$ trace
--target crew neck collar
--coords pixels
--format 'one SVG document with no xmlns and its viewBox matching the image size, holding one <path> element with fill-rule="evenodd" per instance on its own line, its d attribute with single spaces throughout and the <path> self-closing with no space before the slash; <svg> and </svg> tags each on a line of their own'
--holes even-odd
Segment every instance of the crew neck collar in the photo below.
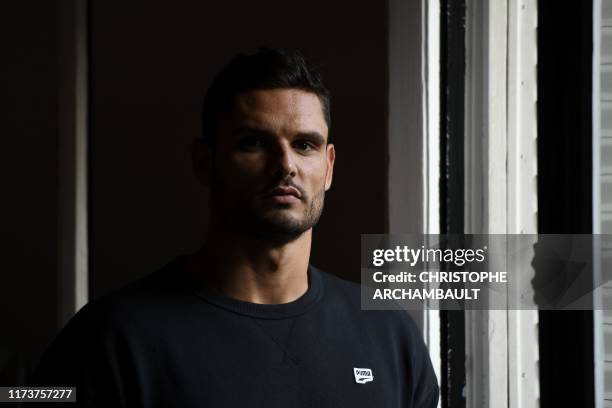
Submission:
<svg viewBox="0 0 612 408">
<path fill-rule="evenodd" d="M 197 296 L 201 299 L 211 304 L 235 313 L 251 317 L 263 319 L 283 319 L 297 316 L 306 312 L 320 300 L 323 294 L 323 290 L 321 274 L 315 267 L 309 265 L 307 270 L 308 278 L 308 290 L 301 296 L 292 302 L 280 304 L 261 304 L 244 301 L 228 297 L 219 292 L 213 290 L 204 286 L 194 277 L 190 274 L 185 265 L 186 256 L 182 256 L 175 260 L 188 284 L 188 288 Z"/>
</svg>

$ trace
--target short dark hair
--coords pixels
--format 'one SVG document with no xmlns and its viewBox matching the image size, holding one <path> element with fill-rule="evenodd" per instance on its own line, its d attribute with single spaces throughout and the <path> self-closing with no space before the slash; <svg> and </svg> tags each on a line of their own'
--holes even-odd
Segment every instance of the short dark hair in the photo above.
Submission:
<svg viewBox="0 0 612 408">
<path fill-rule="evenodd" d="M 203 140 L 211 146 L 215 146 L 217 128 L 223 114 L 229 111 L 233 97 L 248 91 L 265 89 L 292 88 L 300 89 L 316 94 L 321 102 L 324 118 L 329 129 L 331 123 L 330 112 L 330 91 L 324 86 L 320 71 L 312 64 L 297 50 L 278 50 L 266 48 L 261 48 L 253 55 L 238 54 L 219 72 L 208 89 L 204 100 L 202 112 L 202 132 Z"/>
</svg>

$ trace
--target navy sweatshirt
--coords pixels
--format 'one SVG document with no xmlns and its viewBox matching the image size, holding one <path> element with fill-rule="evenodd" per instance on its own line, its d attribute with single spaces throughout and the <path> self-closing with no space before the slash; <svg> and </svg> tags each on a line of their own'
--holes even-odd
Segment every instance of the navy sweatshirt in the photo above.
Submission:
<svg viewBox="0 0 612 408">
<path fill-rule="evenodd" d="M 309 288 L 303 296 L 291 303 L 276 305 L 262 305 L 231 299 L 205 289 L 188 274 L 181 256 L 156 272 L 119 291 L 87 305 L 68 323 L 42 358 L 30 385 L 51 386 L 76 386 L 77 404 L 69 403 L 65 406 L 103 407 L 369 407 L 435 408 L 439 392 L 436 378 L 421 335 L 409 315 L 401 311 L 361 311 L 359 285 L 345 281 L 312 267 L 308 269 Z"/>
</svg>

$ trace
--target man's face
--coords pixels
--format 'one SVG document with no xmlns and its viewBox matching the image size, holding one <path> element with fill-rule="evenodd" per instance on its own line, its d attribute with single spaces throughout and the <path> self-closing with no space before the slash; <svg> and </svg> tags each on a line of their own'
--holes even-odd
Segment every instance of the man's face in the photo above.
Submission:
<svg viewBox="0 0 612 408">
<path fill-rule="evenodd" d="M 210 177 L 214 214 L 223 218 L 225 223 L 237 229 L 265 240 L 281 243 L 294 240 L 317 223 L 322 211 L 325 193 L 331 186 L 335 153 L 333 145 L 327 144 L 328 130 L 322 111 L 322 106 L 316 94 L 297 89 L 252 90 L 235 97 L 233 108 L 220 122 L 217 135 L 217 144 L 213 155 Z"/>
</svg>

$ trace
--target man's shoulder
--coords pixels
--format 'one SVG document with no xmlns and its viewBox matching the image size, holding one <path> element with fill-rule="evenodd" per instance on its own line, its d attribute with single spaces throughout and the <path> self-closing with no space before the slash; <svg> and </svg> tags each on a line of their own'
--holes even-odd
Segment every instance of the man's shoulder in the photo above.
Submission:
<svg viewBox="0 0 612 408">
<path fill-rule="evenodd" d="M 321 276 L 327 300 L 331 305 L 330 310 L 346 313 L 352 315 L 361 320 L 361 322 L 379 333 L 388 333 L 392 332 L 396 335 L 402 333 L 409 337 L 421 337 L 420 331 L 410 313 L 405 310 L 394 309 L 392 310 L 376 310 L 366 309 L 362 303 L 362 297 L 361 284 L 341 278 L 333 274 L 317 269 Z"/>
<path fill-rule="evenodd" d="M 337 295 L 345 296 L 353 300 L 359 301 L 361 290 L 360 291 L 361 285 L 358 283 L 344 279 L 336 275 L 315 267 L 312 268 L 320 275 L 324 289 L 332 295 L 332 296 Z"/>
<path fill-rule="evenodd" d="M 163 266 L 141 278 L 123 287 L 114 290 L 91 301 L 78 311 L 65 328 L 69 330 L 74 327 L 97 331 L 106 330 L 110 328 L 133 324 L 147 319 L 151 316 L 155 316 L 157 311 L 166 307 L 184 295 L 184 286 L 181 281 L 180 271 L 177 264 L 178 259 L 174 259 Z"/>
<path fill-rule="evenodd" d="M 92 359 L 103 358 L 111 359 L 120 344 L 134 343 L 141 344 L 148 334 L 160 328 L 159 319 L 171 319 L 167 312 L 169 303 L 176 304 L 181 295 L 173 275 L 176 271 L 176 260 L 165 265 L 154 272 L 124 287 L 111 292 L 86 304 L 65 325 L 46 351 L 33 378 L 35 382 L 75 375 L 83 365 L 92 364 L 97 365 L 99 361 L 92 363 Z"/>
</svg>

